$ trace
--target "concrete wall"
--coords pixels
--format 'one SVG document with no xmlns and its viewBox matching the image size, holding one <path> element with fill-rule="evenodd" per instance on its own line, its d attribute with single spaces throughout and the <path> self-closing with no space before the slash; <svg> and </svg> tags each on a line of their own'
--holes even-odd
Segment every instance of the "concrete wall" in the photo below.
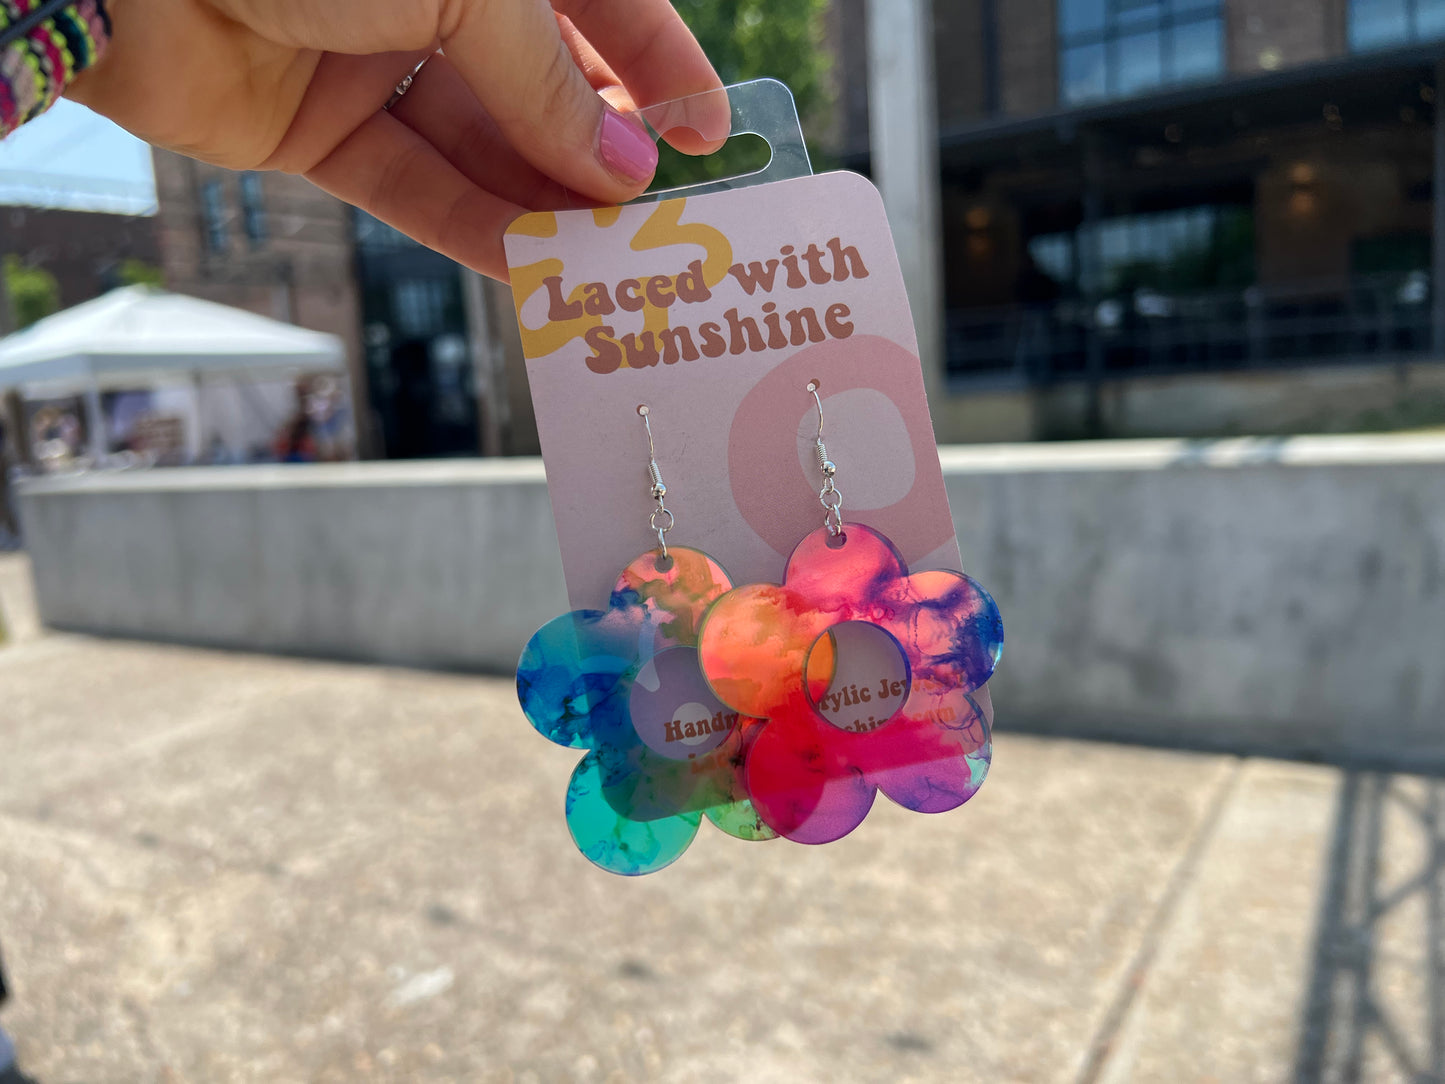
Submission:
<svg viewBox="0 0 1445 1084">
<path fill-rule="evenodd" d="M 1034 729 L 1445 769 L 1445 436 L 1303 438 L 1217 442 L 1149 441 L 1013 448 L 944 449 L 946 477 L 965 562 L 1000 600 L 1008 639 L 994 691 L 1002 721 Z"/>
<path fill-rule="evenodd" d="M 1002 726 L 1445 769 L 1445 435 L 945 448 L 942 455 L 967 568 L 996 593 L 1009 637 L 994 692 Z M 29 481 L 20 493 L 42 618 L 55 627 L 268 650 L 507 672 L 530 631 L 565 607 L 541 465 L 534 461 L 219 469 Z"/>
<path fill-rule="evenodd" d="M 539 462 L 531 459 L 429 463 L 207 468 L 34 480 L 21 484 L 20 503 L 41 617 L 51 627 L 230 647 L 431 666 L 503 670 L 513 666 L 522 645 L 541 622 L 567 608 L 550 508 Z"/>
</svg>

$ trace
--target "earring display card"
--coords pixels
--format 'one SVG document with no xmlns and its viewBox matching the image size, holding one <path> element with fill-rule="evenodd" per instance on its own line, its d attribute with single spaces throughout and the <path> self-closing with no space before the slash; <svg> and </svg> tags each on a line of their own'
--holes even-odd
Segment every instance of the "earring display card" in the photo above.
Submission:
<svg viewBox="0 0 1445 1084">
<path fill-rule="evenodd" d="M 817 379 L 826 416 L 826 439 L 847 521 L 865 524 L 892 539 L 912 572 L 962 567 L 926 399 L 907 297 L 880 196 L 865 178 L 838 172 L 623 207 L 530 213 L 511 224 L 506 250 L 569 597 L 576 608 L 594 607 L 608 597 L 619 570 L 657 541 L 648 528 L 647 438 L 636 409 L 647 403 L 675 527 L 667 540 L 711 554 L 737 583 L 779 582 L 793 547 L 824 522 L 814 441 L 819 415 L 807 383 Z"/>
</svg>

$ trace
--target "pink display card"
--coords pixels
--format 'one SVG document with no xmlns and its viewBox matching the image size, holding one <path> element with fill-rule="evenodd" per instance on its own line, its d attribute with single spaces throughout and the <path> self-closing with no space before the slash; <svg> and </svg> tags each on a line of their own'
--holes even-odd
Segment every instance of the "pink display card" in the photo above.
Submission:
<svg viewBox="0 0 1445 1084">
<path fill-rule="evenodd" d="M 904 285 L 880 197 L 866 178 L 837 172 L 649 204 L 529 214 L 512 223 L 506 250 L 569 596 L 578 609 L 603 606 L 620 569 L 657 542 L 648 527 L 647 437 L 636 407 L 647 403 L 674 526 L 667 543 L 701 549 L 719 560 L 736 584 L 779 580 L 792 547 L 824 521 L 814 443 L 818 414 L 806 384 L 820 380 L 829 456 L 837 465 L 845 519 L 869 525 L 892 539 L 913 571 L 961 566 L 936 448 Z"/>
</svg>

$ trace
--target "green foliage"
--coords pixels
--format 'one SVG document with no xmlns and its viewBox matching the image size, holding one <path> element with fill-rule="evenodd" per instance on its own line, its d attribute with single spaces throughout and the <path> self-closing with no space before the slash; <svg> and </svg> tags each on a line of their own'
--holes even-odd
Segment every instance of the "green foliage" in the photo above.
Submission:
<svg viewBox="0 0 1445 1084">
<path fill-rule="evenodd" d="M 676 0 L 674 5 L 694 34 L 726 84 L 764 77 L 778 78 L 790 86 L 805 123 L 827 104 L 826 79 L 830 63 L 823 46 L 823 17 L 827 7 L 826 0 Z"/>
<path fill-rule="evenodd" d="M 806 134 L 824 119 L 829 102 L 830 57 L 823 44 L 826 0 L 674 0 L 674 5 L 727 85 L 751 79 L 769 77 L 781 80 L 792 90 Z M 766 151 L 758 139 L 733 139 L 718 152 L 703 158 L 692 158 L 662 147 L 655 187 L 669 187 L 751 172 L 766 163 Z"/>
<path fill-rule="evenodd" d="M 116 271 L 116 277 L 122 286 L 143 285 L 158 287 L 164 286 L 164 273 L 159 267 L 137 258 L 127 258 L 120 261 Z"/>
<path fill-rule="evenodd" d="M 59 284 L 54 275 L 41 268 L 27 266 L 17 254 L 6 254 L 1 272 L 5 278 L 5 293 L 10 302 L 12 319 L 11 326 L 15 329 L 24 328 L 57 311 L 60 306 Z"/>
</svg>

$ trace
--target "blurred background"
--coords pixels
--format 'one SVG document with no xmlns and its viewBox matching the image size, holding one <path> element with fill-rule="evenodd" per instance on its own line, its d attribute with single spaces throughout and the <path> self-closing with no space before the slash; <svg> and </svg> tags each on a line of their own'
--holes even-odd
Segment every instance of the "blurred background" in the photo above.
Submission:
<svg viewBox="0 0 1445 1084">
<path fill-rule="evenodd" d="M 998 708 L 995 769 L 977 799 L 951 815 L 920 818 L 881 801 L 860 831 L 828 849 L 739 844 L 707 830 L 675 868 L 634 883 L 609 878 L 575 855 L 560 818 L 570 756 L 538 739 L 520 717 L 508 674 L 532 629 L 567 608 L 510 294 L 291 176 L 228 172 L 146 146 L 67 101 L 0 145 L 0 549 L 0 615 L 0 943 L 14 997 L 1 1016 L 29 1072 L 50 1081 L 407 1080 L 1445 1082 L 1445 117 L 1445 0 L 677 0 L 726 83 L 773 75 L 794 90 L 816 170 L 856 169 L 879 184 L 900 251 L 965 567 L 999 598 L 1009 642 L 991 689 Z M 702 163 L 664 152 L 658 186 L 761 167 L 767 154 L 742 140 Z"/>
<path fill-rule="evenodd" d="M 913 292 L 934 381 L 940 442 L 1380 430 L 1441 423 L 1445 394 L 1433 358 L 1445 348 L 1445 304 L 1437 295 L 1436 164 L 1445 154 L 1434 105 L 1445 10 L 1432 0 L 937 0 L 907 67 L 870 72 L 870 26 L 863 1 L 684 2 L 679 5 L 728 82 L 775 74 L 793 87 L 818 167 L 887 174 L 877 149 L 900 130 L 928 145 L 917 163 L 937 230 L 900 232 L 899 246 L 936 281 Z M 349 441 L 362 459 L 535 453 L 538 449 L 507 294 L 293 177 L 222 170 L 146 148 L 79 106 L 66 102 L 0 150 L 3 278 L 0 330 L 14 330 L 126 284 L 152 284 L 341 337 Z M 296 398 L 263 387 L 254 395 L 255 431 L 216 442 L 173 432 L 141 435 L 171 460 L 272 458 Z M 62 403 L 34 380 L 6 415 L 12 428 L 33 426 L 35 413 Z M 741 151 L 689 170 L 677 155 L 663 163 L 665 184 L 753 160 Z M 125 420 L 110 423 L 106 452 L 136 443 Z M 133 386 L 107 413 L 139 419 Z M 903 85 L 930 109 L 897 106 Z M 165 403 L 153 415 L 180 418 Z"/>
</svg>

